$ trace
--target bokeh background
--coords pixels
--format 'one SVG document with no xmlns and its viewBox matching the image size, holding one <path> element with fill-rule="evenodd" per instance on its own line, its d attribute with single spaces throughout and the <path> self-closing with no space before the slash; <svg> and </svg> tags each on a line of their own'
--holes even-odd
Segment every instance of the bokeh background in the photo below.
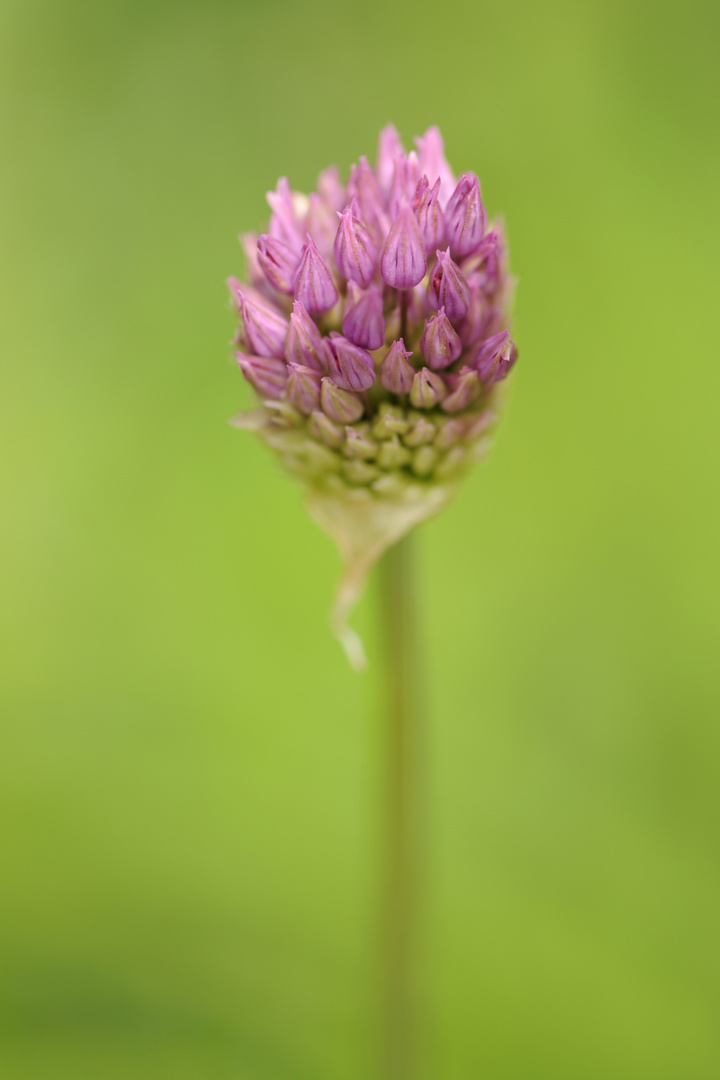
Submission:
<svg viewBox="0 0 720 1080">
<path fill-rule="evenodd" d="M 223 280 L 243 268 L 236 233 L 265 223 L 264 193 L 282 173 L 307 190 L 321 167 L 373 154 L 379 126 L 393 120 L 406 141 L 437 122 L 454 168 L 479 172 L 489 210 L 505 212 L 519 286 L 515 328 L 521 356 L 496 449 L 445 515 L 421 529 L 420 551 L 429 694 L 426 961 L 432 1015 L 426 1026 L 427 1080 L 715 1080 L 720 1073 L 720 607 L 718 477 L 720 154 L 719 8 L 709 0 L 366 2 L 362 5 L 218 0 L 3 0 L 0 4 L 2 475 L 0 970 L 0 1074 L 4 1080 L 346 1080 L 374 1076 L 373 993 L 381 742 L 375 676 L 356 677 L 325 627 L 338 559 L 265 449 L 226 420 L 250 399 L 227 349 L 234 325 Z M 355 620 L 377 662 L 376 613 L 371 589 Z"/>
</svg>

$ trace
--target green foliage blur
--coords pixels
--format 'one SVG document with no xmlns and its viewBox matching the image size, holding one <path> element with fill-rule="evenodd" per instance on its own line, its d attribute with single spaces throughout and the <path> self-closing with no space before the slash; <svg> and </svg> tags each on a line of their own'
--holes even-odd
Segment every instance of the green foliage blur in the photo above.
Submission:
<svg viewBox="0 0 720 1080">
<path fill-rule="evenodd" d="M 374 1077 L 373 999 L 380 759 L 376 677 L 353 674 L 325 625 L 339 560 L 266 450 L 226 419 L 251 401 L 227 346 L 235 327 L 223 280 L 243 267 L 236 234 L 266 221 L 264 194 L 282 173 L 307 191 L 321 167 L 373 155 L 378 128 L 392 120 L 406 140 L 437 122 L 455 170 L 477 170 L 490 211 L 505 213 L 518 289 L 515 331 L 521 354 L 498 443 L 452 507 L 419 534 L 427 684 L 427 1080 L 715 1080 L 720 1074 L 720 582 L 718 298 L 720 294 L 720 8 L 709 0 L 624 0 L 329 4 L 216 0 L 0 0 L 1 582 L 0 621 L 0 1076 L 5 1080 L 358 1080 Z M 377 667 L 376 613 L 372 588 L 355 618 Z"/>
</svg>

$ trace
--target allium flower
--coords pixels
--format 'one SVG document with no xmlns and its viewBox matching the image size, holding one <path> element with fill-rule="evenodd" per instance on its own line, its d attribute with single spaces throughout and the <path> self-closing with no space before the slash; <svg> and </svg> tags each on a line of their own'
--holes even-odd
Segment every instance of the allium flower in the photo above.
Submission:
<svg viewBox="0 0 720 1080">
<path fill-rule="evenodd" d="M 513 283 L 508 273 L 504 234 L 500 223 L 489 224 L 477 177 L 469 172 L 456 179 L 445 158 L 439 130 L 433 127 L 416 140 L 417 152 L 406 153 L 393 126 L 381 131 L 375 169 L 362 156 L 344 185 L 335 167 L 321 171 L 316 192 L 307 197 L 293 191 L 285 177 L 267 197 L 272 212 L 266 233 L 242 235 L 250 285 L 231 277 L 229 285 L 241 322 L 236 339 L 238 367 L 260 397 L 258 410 L 235 417 L 235 425 L 253 430 L 278 453 L 286 469 L 306 486 L 310 512 L 338 544 L 345 563 L 331 622 L 356 667 L 363 663 L 362 645 L 345 622 L 371 568 L 385 549 L 448 502 L 467 467 L 484 455 L 501 400 L 501 385 L 518 356 L 508 330 Z"/>
</svg>

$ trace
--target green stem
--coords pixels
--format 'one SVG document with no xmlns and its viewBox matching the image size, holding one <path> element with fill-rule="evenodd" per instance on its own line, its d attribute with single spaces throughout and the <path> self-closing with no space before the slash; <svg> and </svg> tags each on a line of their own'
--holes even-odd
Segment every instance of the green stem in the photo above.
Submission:
<svg viewBox="0 0 720 1080">
<path fill-rule="evenodd" d="M 407 536 L 387 551 L 380 564 L 382 635 L 384 640 L 385 680 L 385 710 L 383 729 L 386 741 L 385 814 L 385 844 L 383 966 L 384 1077 L 388 1080 L 416 1080 L 416 958 L 418 851 L 418 729 L 420 694 L 413 581 L 412 540 Z"/>
</svg>

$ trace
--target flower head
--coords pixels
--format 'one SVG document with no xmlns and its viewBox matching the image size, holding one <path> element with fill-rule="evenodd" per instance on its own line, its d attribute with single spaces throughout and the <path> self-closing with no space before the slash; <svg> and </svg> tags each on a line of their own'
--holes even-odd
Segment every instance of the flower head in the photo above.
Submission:
<svg viewBox="0 0 720 1080">
<path fill-rule="evenodd" d="M 511 293 L 503 226 L 488 223 L 477 176 L 466 172 L 457 181 L 445 158 L 442 139 L 436 127 L 416 139 L 417 151 L 406 152 L 395 129 L 389 125 L 380 134 L 375 168 L 363 157 L 351 169 L 346 185 L 335 166 L 319 173 L 317 190 L 308 197 L 293 191 L 284 177 L 267 197 L 272 212 L 266 233 L 242 235 L 250 285 L 231 277 L 229 284 L 239 315 L 237 364 L 261 400 L 257 410 L 232 421 L 257 433 L 277 452 L 288 471 L 306 486 L 310 511 L 341 547 L 345 566 L 332 621 L 354 662 L 361 661 L 361 646 L 345 621 L 372 565 L 388 546 L 447 503 L 465 469 L 485 451 L 501 398 L 501 384 L 515 363 L 517 350 L 508 330 Z"/>
</svg>

